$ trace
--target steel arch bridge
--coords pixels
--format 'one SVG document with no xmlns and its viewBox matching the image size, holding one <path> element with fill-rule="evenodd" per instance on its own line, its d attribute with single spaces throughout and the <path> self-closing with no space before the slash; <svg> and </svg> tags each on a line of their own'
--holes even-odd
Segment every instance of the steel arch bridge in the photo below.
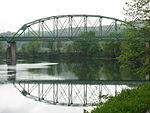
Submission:
<svg viewBox="0 0 150 113">
<path fill-rule="evenodd" d="M 14 42 L 17 41 L 32 41 L 36 40 L 41 41 L 55 41 L 59 40 L 64 41 L 75 41 L 73 40 L 81 41 L 85 41 L 92 40 L 96 41 L 115 40 L 124 40 L 122 36 L 121 38 L 122 30 L 121 23 L 126 24 L 126 22 L 118 19 L 104 16 L 96 15 L 61 15 L 59 16 L 53 16 L 36 20 L 25 24 L 12 36 L 0 36 L 0 41 Z M 90 33 L 94 35 L 80 35 L 83 33 L 87 34 Z M 114 35 L 109 35 L 112 34 Z"/>
</svg>

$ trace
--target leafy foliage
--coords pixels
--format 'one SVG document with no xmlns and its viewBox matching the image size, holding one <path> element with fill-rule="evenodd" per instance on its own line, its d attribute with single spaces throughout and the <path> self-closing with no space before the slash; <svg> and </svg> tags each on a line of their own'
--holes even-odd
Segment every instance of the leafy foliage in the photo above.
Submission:
<svg viewBox="0 0 150 113">
<path fill-rule="evenodd" d="M 66 49 L 66 53 L 68 53 L 71 57 L 72 55 L 77 56 L 81 56 L 88 57 L 86 56 L 91 57 L 91 56 L 95 57 L 99 56 L 101 51 L 102 51 L 102 49 L 99 43 L 100 42 L 92 41 L 85 41 L 83 42 L 79 41 L 75 41 L 72 43 L 67 45 Z M 90 37 L 95 35 L 95 32 L 91 31 L 90 31 L 86 33 L 84 32 L 83 32 L 78 36 L 81 37 L 86 37 L 90 36 Z"/>
<path fill-rule="evenodd" d="M 132 0 L 126 3 L 125 13 L 126 19 L 126 20 L 130 21 L 128 24 L 128 26 L 126 30 L 125 28 L 126 34 L 123 36 L 127 37 L 128 41 L 124 43 L 124 46 L 122 46 L 122 53 L 118 58 L 122 64 L 121 68 L 126 68 L 131 70 L 132 71 L 138 73 L 136 74 L 144 75 L 150 72 L 150 64 L 149 60 L 150 56 L 150 47 L 149 49 L 150 44 L 149 40 L 150 36 L 150 1 L 148 0 Z M 143 40 L 140 39 L 142 38 Z"/>
<path fill-rule="evenodd" d="M 128 90 L 123 90 L 120 94 L 115 97 L 109 97 L 107 102 L 98 104 L 97 106 L 98 107 L 91 111 L 93 112 L 90 113 L 143 113 L 149 108 L 150 100 L 150 83 L 148 83 L 148 84 L 140 86 L 137 87 L 131 90 L 127 89 Z"/>
<path fill-rule="evenodd" d="M 51 57 L 57 56 L 61 56 L 62 53 L 63 55 L 62 50 L 63 46 L 62 48 L 62 42 L 60 41 L 56 41 L 58 42 L 48 42 L 49 54 L 49 56 L 53 56 Z"/>
<path fill-rule="evenodd" d="M 121 64 L 121 68 L 125 68 L 130 70 L 134 72 L 135 72 L 135 74 L 145 75 L 146 73 L 147 72 L 148 72 L 150 67 L 149 67 L 148 63 L 150 62 L 145 62 L 145 60 L 148 55 L 149 54 L 147 54 L 149 50 L 148 49 L 147 47 L 146 49 L 146 45 L 144 40 L 142 41 L 141 39 L 140 41 L 138 39 L 134 40 L 125 42 L 124 47 L 121 48 L 123 48 L 121 53 L 123 53 L 118 57 L 116 58 L 120 60 L 119 61 L 122 65 Z"/>
<path fill-rule="evenodd" d="M 2 42 L 0 42 L 0 56 L 5 54 L 4 43 Z"/>
<path fill-rule="evenodd" d="M 125 10 L 124 14 L 126 18 L 127 21 L 144 21 L 150 18 L 150 1 L 148 0 L 131 0 L 128 2 L 126 2 L 126 7 L 123 9 Z"/>
<path fill-rule="evenodd" d="M 103 56 L 107 57 L 111 57 L 115 58 L 119 56 L 121 54 L 121 50 L 120 45 L 121 47 L 121 42 L 113 41 L 115 42 L 107 42 L 103 43 L 102 48 L 103 46 Z"/>
<path fill-rule="evenodd" d="M 39 55 L 41 47 L 41 42 L 36 41 L 32 41 L 30 42 L 26 45 L 23 45 L 22 48 L 21 52 L 23 52 L 21 54 L 25 55 L 23 56 L 35 57 Z"/>
</svg>

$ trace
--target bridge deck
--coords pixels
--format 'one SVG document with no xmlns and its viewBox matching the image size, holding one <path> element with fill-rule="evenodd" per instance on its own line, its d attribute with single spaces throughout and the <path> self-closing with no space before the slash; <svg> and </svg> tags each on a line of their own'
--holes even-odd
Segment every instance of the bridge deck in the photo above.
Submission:
<svg viewBox="0 0 150 113">
<path fill-rule="evenodd" d="M 80 38 L 82 37 L 78 38 L 80 37 L 38 37 L 40 38 L 34 37 L 21 37 L 15 38 L 12 40 L 11 41 L 11 42 L 20 41 L 115 41 L 116 40 L 121 41 L 126 40 L 126 39 L 119 37 L 112 37 L 108 36 L 104 36 L 102 37 L 86 37 Z M 13 38 L 11 37 L 4 38 L 0 37 L 0 41 L 8 41 L 9 43 L 9 39 Z"/>
<path fill-rule="evenodd" d="M 150 81 L 146 81 L 136 80 L 137 81 L 131 80 L 95 80 L 91 81 L 75 80 L 16 80 L 12 81 L 8 81 L 8 83 L 20 83 L 35 84 L 83 84 L 96 85 L 100 85 L 98 84 L 105 85 L 138 85 L 149 82 Z"/>
</svg>

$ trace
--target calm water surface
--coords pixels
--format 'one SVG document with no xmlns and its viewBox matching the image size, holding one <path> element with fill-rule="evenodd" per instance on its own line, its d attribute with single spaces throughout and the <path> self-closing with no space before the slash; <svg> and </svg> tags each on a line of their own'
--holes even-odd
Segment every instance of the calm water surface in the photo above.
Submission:
<svg viewBox="0 0 150 113">
<path fill-rule="evenodd" d="M 83 113 L 83 109 L 90 110 L 94 108 L 90 105 L 95 102 L 104 101 L 98 99 L 99 93 L 105 94 L 114 95 L 122 90 L 126 88 L 131 88 L 127 85 L 121 85 L 114 82 L 109 81 L 132 80 L 141 80 L 142 78 L 137 76 L 133 76 L 130 72 L 120 69 L 117 61 L 97 60 L 40 60 L 36 59 L 22 60 L 18 60 L 16 66 L 9 66 L 5 64 L 5 60 L 1 59 L 0 62 L 0 113 L 61 113 L 59 112 L 68 113 Z M 97 82 L 103 81 L 103 85 Z"/>
</svg>

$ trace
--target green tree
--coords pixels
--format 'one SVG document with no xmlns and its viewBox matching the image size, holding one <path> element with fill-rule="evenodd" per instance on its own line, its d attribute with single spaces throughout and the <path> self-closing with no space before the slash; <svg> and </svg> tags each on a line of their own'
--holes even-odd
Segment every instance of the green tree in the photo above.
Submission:
<svg viewBox="0 0 150 113">
<path fill-rule="evenodd" d="M 68 51 L 71 55 L 75 54 L 73 55 L 86 57 L 88 56 L 92 57 L 96 57 L 100 55 L 101 51 L 102 51 L 101 46 L 99 43 L 100 42 L 94 41 L 74 41 L 74 42 L 68 45 L 67 44 L 66 50 L 66 54 Z M 83 33 L 79 34 L 79 37 L 83 37 L 81 38 L 86 37 L 84 38 L 89 37 L 95 36 L 95 32 L 94 31 L 91 31 L 87 32 L 81 32 Z"/>
<path fill-rule="evenodd" d="M 0 57 L 2 54 L 3 56 L 5 51 L 4 47 L 4 43 L 2 42 L 0 42 Z"/>
<path fill-rule="evenodd" d="M 33 57 L 35 57 L 39 55 L 41 47 L 41 42 L 36 41 L 32 41 L 30 42 L 26 45 L 23 45 L 22 48 L 23 55 Z"/>
<path fill-rule="evenodd" d="M 126 7 L 124 8 L 125 12 L 126 19 L 129 23 L 128 24 L 128 28 L 124 30 L 126 31 L 125 37 L 130 40 L 126 42 L 125 41 L 123 48 L 122 53 L 118 58 L 122 64 L 121 68 L 126 68 L 136 73 L 136 74 L 145 75 L 146 75 L 146 79 L 149 79 L 150 65 L 149 59 L 150 57 L 150 50 L 149 46 L 150 44 L 148 38 L 150 38 L 150 1 L 148 0 L 132 0 L 126 3 Z M 142 38 L 143 40 L 140 39 Z"/>
<path fill-rule="evenodd" d="M 61 51 L 62 45 L 61 41 L 58 41 L 56 47 L 57 45 L 57 52 L 60 53 Z"/>
<path fill-rule="evenodd" d="M 50 53 L 54 52 L 55 51 L 55 47 L 54 42 L 50 41 L 48 44 L 48 46 Z"/>
<path fill-rule="evenodd" d="M 115 42 L 110 41 L 112 42 L 105 42 L 102 44 L 103 48 L 103 56 L 106 57 L 116 58 L 117 57 L 121 54 L 121 50 L 120 45 L 121 47 L 121 42 L 113 41 Z"/>
<path fill-rule="evenodd" d="M 68 56 L 73 56 L 74 54 L 73 50 L 74 51 L 72 44 L 73 43 L 70 43 L 66 45 L 65 48 L 65 55 Z"/>
</svg>

